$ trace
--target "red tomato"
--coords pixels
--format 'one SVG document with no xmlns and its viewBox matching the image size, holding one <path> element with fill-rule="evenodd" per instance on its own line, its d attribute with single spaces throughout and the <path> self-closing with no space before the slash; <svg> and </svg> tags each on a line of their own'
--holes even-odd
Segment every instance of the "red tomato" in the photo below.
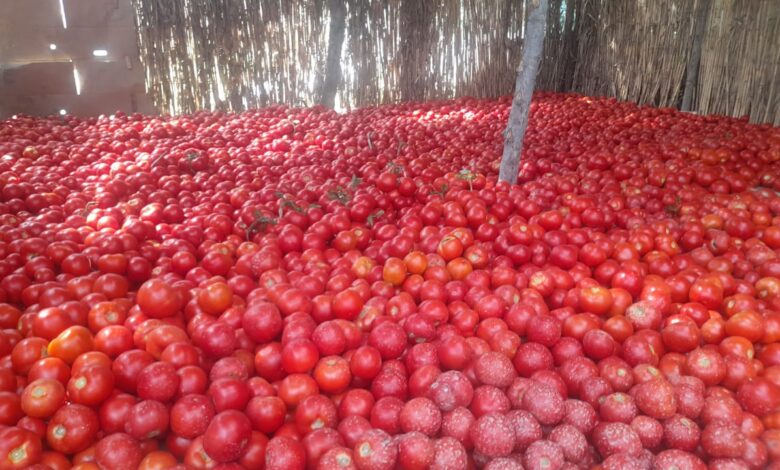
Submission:
<svg viewBox="0 0 780 470">
<path fill-rule="evenodd" d="M 164 318 L 172 316 L 179 311 L 182 305 L 182 300 L 178 291 L 163 281 L 158 279 L 153 279 L 144 283 L 138 291 L 136 299 L 142 311 L 151 318 Z"/>
</svg>

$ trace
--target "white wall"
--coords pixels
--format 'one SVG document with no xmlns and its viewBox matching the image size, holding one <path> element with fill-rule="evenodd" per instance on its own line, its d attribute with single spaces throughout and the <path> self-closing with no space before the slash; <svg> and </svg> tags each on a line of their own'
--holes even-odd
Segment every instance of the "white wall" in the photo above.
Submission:
<svg viewBox="0 0 780 470">
<path fill-rule="evenodd" d="M 0 119 L 19 113 L 38 115 L 56 114 L 60 109 L 65 109 L 71 114 L 86 116 L 112 113 L 116 111 L 154 113 L 151 103 L 144 90 L 144 71 L 138 59 L 134 14 L 129 0 L 32 0 L 0 0 Z M 108 51 L 107 57 L 93 57 L 94 49 L 104 49 Z M 78 71 L 80 79 L 80 95 L 76 89 L 73 68 Z M 60 5 L 61 1 L 68 28 L 63 25 Z M 50 50 L 50 44 L 56 44 L 57 50 Z"/>
</svg>

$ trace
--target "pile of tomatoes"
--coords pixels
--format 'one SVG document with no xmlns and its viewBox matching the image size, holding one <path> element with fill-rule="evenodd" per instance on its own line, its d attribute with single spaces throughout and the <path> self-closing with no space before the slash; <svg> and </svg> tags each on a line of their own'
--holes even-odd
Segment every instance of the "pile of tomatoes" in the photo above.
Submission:
<svg viewBox="0 0 780 470">
<path fill-rule="evenodd" d="M 780 469 L 780 192 L 780 129 L 730 118 L 694 115 L 569 94 L 539 94 L 535 99 L 517 186 L 496 181 L 509 99 L 410 103 L 337 113 L 321 108 L 294 109 L 278 106 L 233 115 L 213 112 L 166 118 L 122 114 L 87 119 L 15 117 L 0 123 L 0 469 L 406 469 Z"/>
</svg>

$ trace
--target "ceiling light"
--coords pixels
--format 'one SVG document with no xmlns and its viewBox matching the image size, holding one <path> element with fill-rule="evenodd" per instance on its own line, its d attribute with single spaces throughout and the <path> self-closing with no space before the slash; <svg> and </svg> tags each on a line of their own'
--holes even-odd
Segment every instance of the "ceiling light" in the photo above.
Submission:
<svg viewBox="0 0 780 470">
<path fill-rule="evenodd" d="M 57 49 L 57 45 L 53 43 L 51 43 L 50 45 L 49 43 L 49 48 L 51 51 L 55 51 Z"/>
<path fill-rule="evenodd" d="M 60 16 L 61 16 L 62 24 L 64 29 L 67 29 L 67 20 L 65 11 L 64 0 L 59 0 Z"/>
<path fill-rule="evenodd" d="M 81 83 L 80 76 L 78 70 L 74 64 L 73 70 L 74 82 L 77 95 L 81 95 Z"/>
<path fill-rule="evenodd" d="M 61 109 L 60 108 L 59 113 L 61 116 L 65 116 L 67 114 L 67 110 L 65 109 Z"/>
<path fill-rule="evenodd" d="M 97 50 L 93 50 L 93 56 L 98 57 L 106 57 L 108 54 L 107 50 L 103 49 L 95 49 Z"/>
</svg>

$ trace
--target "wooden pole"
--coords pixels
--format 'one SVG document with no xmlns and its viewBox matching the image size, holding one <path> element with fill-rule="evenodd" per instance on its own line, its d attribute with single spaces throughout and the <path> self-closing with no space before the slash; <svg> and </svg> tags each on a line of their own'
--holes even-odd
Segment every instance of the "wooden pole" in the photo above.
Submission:
<svg viewBox="0 0 780 470">
<path fill-rule="evenodd" d="M 706 27 L 710 3 L 710 0 L 699 0 L 695 14 L 694 23 L 694 32 L 692 42 L 691 53 L 688 60 L 686 71 L 686 77 L 681 107 L 682 111 L 692 111 L 693 97 L 698 81 L 698 75 L 700 62 L 701 58 L 703 38 Z"/>
<path fill-rule="evenodd" d="M 577 35 L 575 30 L 574 19 L 574 15 L 575 9 L 578 9 L 577 1 L 567 0 L 563 35 L 563 45 L 565 60 L 565 64 L 563 68 L 563 73 L 561 78 L 560 87 L 557 91 L 564 92 L 570 91 L 572 86 L 578 47 L 577 46 Z"/>
<path fill-rule="evenodd" d="M 335 104 L 335 98 L 341 79 L 341 60 L 343 43 L 345 34 L 346 14 L 346 4 L 345 0 L 329 0 L 330 18 L 330 25 L 328 51 L 326 61 L 326 75 L 322 84 L 321 95 L 321 102 L 325 107 L 334 108 Z"/>
<path fill-rule="evenodd" d="M 516 183 L 525 132 L 528 124 L 529 110 L 542 53 L 546 26 L 548 5 L 547 0 L 530 0 L 528 7 L 528 19 L 524 41 L 521 61 L 518 70 L 515 87 L 515 91 L 505 134 L 504 147 L 499 172 L 499 179 L 512 184 Z"/>
</svg>

